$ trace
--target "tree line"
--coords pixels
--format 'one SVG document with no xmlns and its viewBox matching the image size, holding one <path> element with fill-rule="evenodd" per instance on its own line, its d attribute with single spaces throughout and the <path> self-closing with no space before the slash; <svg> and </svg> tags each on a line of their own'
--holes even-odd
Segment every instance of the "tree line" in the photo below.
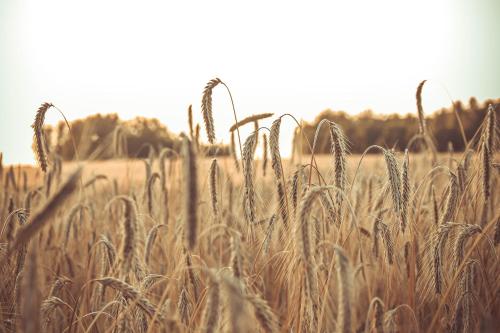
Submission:
<svg viewBox="0 0 500 333">
<path fill-rule="evenodd" d="M 143 158 L 153 153 L 158 154 L 164 147 L 179 152 L 181 143 L 180 136 L 172 132 L 156 118 L 137 117 L 127 121 L 121 120 L 117 114 L 97 114 L 71 122 L 71 136 L 63 121 L 54 126 L 46 126 L 44 130 L 49 149 L 57 154 L 64 160 L 71 160 L 75 158 L 75 151 L 73 147 L 73 140 L 77 148 L 80 159 L 109 159 L 118 157 Z M 376 145 L 403 150 L 418 131 L 418 120 L 416 114 L 399 115 L 393 114 L 384 116 L 378 115 L 371 110 L 367 110 L 357 115 L 350 115 L 346 112 L 327 109 L 318 114 L 314 121 L 303 123 L 304 135 L 312 144 L 319 121 L 327 119 L 340 125 L 348 140 L 351 153 L 362 153 L 369 145 Z M 467 103 L 457 102 L 450 108 L 444 108 L 426 116 L 427 123 L 438 151 L 443 152 L 452 147 L 456 151 L 463 151 L 464 141 L 457 117 L 460 118 L 466 139 L 470 140 L 481 125 L 490 104 L 496 107 L 497 117 L 500 107 L 500 99 L 487 100 L 480 104 L 473 96 Z M 203 151 L 212 156 L 216 154 L 220 156 L 229 155 L 230 151 L 229 146 L 225 145 L 210 146 L 200 142 L 200 128 L 198 124 L 192 138 Z M 330 137 L 326 128 L 318 134 L 315 153 L 330 153 Z M 116 151 L 116 132 L 120 129 L 122 138 L 120 143 L 124 146 L 119 157 Z M 309 153 L 309 147 L 303 143 L 302 148 L 303 153 Z"/>
<path fill-rule="evenodd" d="M 368 110 L 353 116 L 343 111 L 333 111 L 329 109 L 322 112 L 312 121 L 303 125 L 304 134 L 312 145 L 318 124 L 324 118 L 339 124 L 349 142 L 349 148 L 352 153 L 361 153 L 371 145 L 377 145 L 398 150 L 403 150 L 407 147 L 408 143 L 418 132 L 418 119 L 416 113 L 404 115 L 393 114 L 384 116 L 376 115 L 373 111 Z M 467 104 L 456 102 L 451 108 L 443 108 L 426 116 L 427 125 L 431 133 L 436 149 L 440 152 L 448 151 L 452 147 L 454 151 L 463 151 L 465 147 L 463 136 L 457 117 L 460 119 L 466 139 L 470 140 L 481 125 L 487 113 L 488 105 L 493 105 L 498 116 L 500 109 L 500 99 L 487 100 L 480 104 L 473 96 Z M 318 135 L 315 153 L 330 153 L 330 135 L 325 126 Z M 302 153 L 309 153 L 309 148 L 306 144 L 302 144 Z"/>
<path fill-rule="evenodd" d="M 144 158 L 153 154 L 158 155 L 163 148 L 168 148 L 176 152 L 180 152 L 181 142 L 180 135 L 173 133 L 156 118 L 137 117 L 128 121 L 121 120 L 117 114 L 96 114 L 70 122 L 71 134 L 64 122 L 60 122 L 55 126 L 44 126 L 45 136 L 49 151 L 54 152 L 64 160 L 71 160 L 76 158 L 73 140 L 77 150 L 79 159 L 84 160 L 88 159 L 99 160 L 118 158 Z M 199 126 L 197 126 L 193 140 L 197 143 L 198 148 L 211 155 L 229 155 L 229 147 L 224 145 L 208 146 L 200 142 Z M 116 142 L 118 132 L 120 133 L 119 142 Z M 119 145 L 120 153 L 116 152 Z"/>
</svg>

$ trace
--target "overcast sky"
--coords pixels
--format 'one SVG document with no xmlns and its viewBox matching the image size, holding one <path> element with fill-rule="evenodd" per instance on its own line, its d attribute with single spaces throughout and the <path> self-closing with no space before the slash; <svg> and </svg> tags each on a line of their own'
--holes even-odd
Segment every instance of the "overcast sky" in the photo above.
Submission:
<svg viewBox="0 0 500 333">
<path fill-rule="evenodd" d="M 82 1 L 60 0 L 0 0 L 0 148 L 7 163 L 31 163 L 33 159 L 31 148 L 32 132 L 30 127 L 39 104 L 46 101 L 55 103 L 71 120 L 95 113 L 117 113 L 124 119 L 140 116 L 159 118 L 171 131 L 178 132 L 187 130 L 187 106 L 192 103 L 197 121 L 201 121 L 200 106 L 202 89 L 209 78 L 220 77 L 231 88 L 240 118 L 262 112 L 289 113 L 309 121 L 326 108 L 357 113 L 369 108 L 379 113 L 415 112 L 415 88 L 422 79 L 432 79 L 424 91 L 424 105 L 427 111 L 450 105 L 450 98 L 466 100 L 471 96 L 482 99 L 500 97 L 500 0 L 342 1 L 130 1 L 90 0 Z M 220 88 L 214 91 L 214 113 L 216 133 L 219 141 L 228 142 L 227 130 L 233 121 L 228 95 Z M 283 144 L 286 151 L 292 123 L 284 128 Z M 60 119 L 56 112 L 50 110 L 46 121 L 53 123 Z"/>
</svg>

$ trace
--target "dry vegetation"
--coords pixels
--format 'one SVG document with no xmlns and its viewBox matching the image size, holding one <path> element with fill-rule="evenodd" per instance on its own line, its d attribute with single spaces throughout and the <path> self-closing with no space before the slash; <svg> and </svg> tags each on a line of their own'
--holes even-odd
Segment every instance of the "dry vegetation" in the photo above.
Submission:
<svg viewBox="0 0 500 333">
<path fill-rule="evenodd" d="M 36 175 L 28 170 L 2 169 L 0 273 L 1 332 L 390 332 L 460 332 L 495 331 L 500 320 L 500 269 L 497 249 L 500 242 L 498 165 L 495 161 L 498 130 L 493 106 L 476 136 L 467 142 L 467 151 L 447 156 L 435 154 L 433 139 L 427 132 L 420 96 L 423 82 L 417 92 L 419 131 L 405 153 L 373 145 L 366 150 L 377 155 L 348 156 L 348 140 L 338 125 L 325 119 L 316 131 L 328 131 L 331 137 L 331 156 L 299 156 L 294 164 L 280 157 L 280 126 L 296 126 L 292 117 L 275 117 L 271 129 L 259 127 L 258 120 L 272 116 L 268 114 L 253 116 L 238 122 L 231 128 L 232 158 L 209 157 L 200 147 L 198 130 L 193 129 L 192 108 L 189 112 L 190 136 L 184 136 L 182 154 L 167 149 L 142 161 L 127 160 L 63 164 L 46 143 L 42 131 L 44 114 L 54 106 L 44 103 L 35 116 L 35 151 L 41 169 Z M 202 110 L 209 142 L 216 142 L 212 110 L 212 90 L 225 83 L 216 78 L 208 83 L 203 93 Z M 256 130 L 247 138 L 240 138 L 239 127 L 252 123 Z M 117 131 L 114 144 L 117 157 L 121 155 L 124 140 Z M 264 145 L 263 156 L 256 156 L 257 145 Z M 315 142 L 302 142 L 314 151 Z"/>
</svg>

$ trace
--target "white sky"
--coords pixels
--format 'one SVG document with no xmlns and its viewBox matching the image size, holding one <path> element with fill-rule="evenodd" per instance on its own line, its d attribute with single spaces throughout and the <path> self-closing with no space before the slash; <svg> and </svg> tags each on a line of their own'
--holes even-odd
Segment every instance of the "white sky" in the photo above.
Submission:
<svg viewBox="0 0 500 333">
<path fill-rule="evenodd" d="M 187 106 L 192 103 L 197 121 L 201 122 L 200 105 L 202 89 L 208 80 L 217 76 L 228 84 L 234 96 L 239 118 L 261 112 L 290 113 L 310 121 L 322 110 L 329 108 L 357 113 L 369 108 L 378 113 L 415 112 L 415 88 L 422 79 L 433 79 L 424 91 L 424 106 L 428 112 L 451 103 L 443 85 L 449 90 L 452 98 L 466 100 L 472 95 L 480 99 L 500 97 L 500 47 L 498 43 L 500 28 L 500 1 L 491 0 L 357 1 L 131 1 L 90 0 L 82 1 L 59 0 L 0 0 L 0 148 L 7 163 L 29 163 L 33 161 L 31 149 L 31 126 L 37 107 L 47 100 L 61 108 L 68 118 L 73 119 L 96 113 L 118 113 L 123 120 L 137 116 L 156 117 L 174 132 L 187 131 Z M 228 142 L 227 129 L 233 122 L 228 96 L 221 87 L 214 91 L 214 114 L 217 140 Z M 284 129 L 282 141 L 286 151 L 292 127 L 292 123 Z M 47 118 L 49 124 L 59 120 L 58 113 L 50 111 Z"/>
</svg>

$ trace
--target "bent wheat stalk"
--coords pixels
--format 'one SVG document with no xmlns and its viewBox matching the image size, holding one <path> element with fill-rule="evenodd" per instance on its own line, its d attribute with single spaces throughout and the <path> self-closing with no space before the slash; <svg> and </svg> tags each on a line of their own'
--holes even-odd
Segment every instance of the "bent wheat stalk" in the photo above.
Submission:
<svg viewBox="0 0 500 333">
<path fill-rule="evenodd" d="M 76 188 L 82 172 L 83 167 L 78 167 L 68 178 L 63 184 L 47 201 L 39 210 L 31 215 L 29 221 L 23 228 L 21 228 L 18 232 L 8 252 L 10 254 L 20 249 L 25 244 L 46 225 L 50 222 L 55 220 L 54 217 L 59 207 L 62 207 Z"/>
<path fill-rule="evenodd" d="M 242 120 L 234 124 L 230 127 L 229 131 L 232 132 L 238 128 L 243 126 L 249 123 L 251 123 L 259 120 L 268 118 L 274 115 L 274 113 L 263 113 L 261 114 L 253 115 L 245 118 Z"/>
<path fill-rule="evenodd" d="M 208 140 L 210 144 L 215 144 L 215 133 L 213 116 L 212 107 L 212 91 L 221 81 L 218 77 L 209 81 L 206 85 L 203 92 L 201 108 L 204 122 Z"/>
<path fill-rule="evenodd" d="M 34 148 L 35 156 L 43 172 L 47 172 L 48 161 L 47 156 L 48 152 L 46 151 L 44 142 L 45 138 L 43 131 L 43 127 L 46 113 L 49 108 L 54 105 L 51 103 L 43 103 L 37 110 L 34 123 L 32 125 L 34 132 L 34 137 L 35 143 Z"/>
</svg>

